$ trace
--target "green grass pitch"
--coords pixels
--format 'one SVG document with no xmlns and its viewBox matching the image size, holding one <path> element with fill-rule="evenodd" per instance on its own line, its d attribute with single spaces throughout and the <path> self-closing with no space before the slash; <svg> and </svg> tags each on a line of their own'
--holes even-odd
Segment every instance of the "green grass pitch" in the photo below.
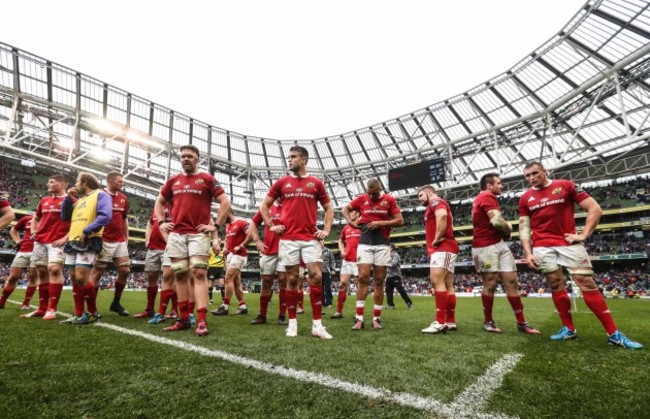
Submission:
<svg viewBox="0 0 650 419">
<path fill-rule="evenodd" d="M 547 338 L 562 326 L 550 299 L 524 299 L 526 319 L 542 331 L 542 336 L 526 336 L 516 331 L 514 316 L 505 297 L 495 299 L 494 318 L 505 333 L 499 336 L 482 331 L 482 310 L 480 298 L 459 298 L 457 308 L 458 332 L 431 336 L 419 332 L 433 320 L 434 304 L 432 297 L 414 297 L 414 310 L 408 311 L 397 295 L 397 310 L 383 312 L 384 330 L 351 331 L 355 297 L 348 298 L 343 320 L 329 320 L 332 310 L 325 310 L 324 323 L 335 339 L 325 342 L 311 337 L 309 298 L 305 297 L 306 314 L 299 316 L 299 337 L 291 339 L 284 337 L 284 328 L 274 322 L 277 312 L 277 295 L 269 309 L 270 324 L 255 326 L 248 324 L 257 313 L 259 294 L 248 294 L 249 316 L 208 317 L 211 335 L 197 339 L 190 330 L 169 335 L 160 332 L 164 325 L 148 325 L 145 320 L 121 317 L 107 311 L 113 293 L 102 291 L 98 300 L 104 322 L 276 365 L 322 374 L 345 381 L 434 399 L 448 404 L 505 354 L 518 352 L 524 356 L 490 398 L 483 412 L 528 418 L 636 418 L 648 416 L 648 384 L 650 380 L 650 300 L 607 300 L 619 327 L 627 336 L 644 344 L 646 348 L 637 352 L 607 345 L 605 334 L 596 318 L 580 300 L 574 317 L 580 339 L 554 343 Z M 272 374 L 95 326 L 73 326 L 33 319 L 19 319 L 19 305 L 9 303 L 0 313 L 0 417 L 7 418 L 191 418 L 309 418 L 437 418 L 438 413 L 422 410 Z M 125 292 L 122 304 L 133 314 L 144 308 L 145 292 Z M 71 292 L 65 290 L 59 311 L 72 312 Z M 24 290 L 17 290 L 10 299 L 21 302 Z"/>
</svg>

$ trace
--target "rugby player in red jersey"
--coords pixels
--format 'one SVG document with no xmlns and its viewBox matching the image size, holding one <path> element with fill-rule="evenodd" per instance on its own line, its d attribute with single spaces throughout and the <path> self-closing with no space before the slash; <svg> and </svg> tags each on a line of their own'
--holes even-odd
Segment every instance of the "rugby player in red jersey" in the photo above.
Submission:
<svg viewBox="0 0 650 419">
<path fill-rule="evenodd" d="M 31 224 L 32 237 L 35 241 L 32 256 L 38 273 L 39 281 L 38 289 L 39 293 L 39 304 L 38 309 L 20 317 L 41 317 L 45 320 L 56 320 L 56 311 L 63 286 L 64 279 L 62 269 L 65 258 L 63 251 L 64 245 L 67 240 L 71 222 L 61 219 L 61 206 L 66 194 L 67 181 L 61 174 L 48 177 L 47 188 L 49 195 L 41 199 L 37 207 L 36 212 Z"/>
<path fill-rule="evenodd" d="M 247 264 L 247 246 L 252 238 L 247 233 L 249 224 L 246 220 L 236 217 L 231 209 L 228 217 L 228 221 L 226 225 L 226 242 L 224 252 L 226 254 L 225 295 L 222 305 L 216 310 L 211 313 L 218 316 L 228 315 L 229 307 L 233 292 L 238 300 L 238 309 L 235 314 L 240 315 L 247 314 L 248 310 L 245 301 L 241 281 L 241 272 Z"/>
<path fill-rule="evenodd" d="M 305 262 L 309 274 L 310 298 L 313 319 L 311 335 L 323 339 L 333 338 L 322 324 L 322 251 L 318 240 L 328 237 L 333 221 L 333 207 L 322 180 L 307 174 L 308 151 L 302 146 L 292 146 L 287 157 L 290 174 L 279 179 L 271 187 L 260 207 L 260 212 L 264 222 L 273 232 L 281 235 L 279 246 L 280 263 L 286 268 L 288 283 L 287 300 L 289 323 L 286 333 L 287 337 L 296 337 L 298 332 L 296 312 L 297 301 L 302 289 L 298 289 L 299 282 L 299 266 L 301 259 Z M 278 197 L 282 200 L 281 223 L 277 224 L 271 219 L 270 208 Z M 317 229 L 317 206 L 319 202 L 325 213 L 323 230 Z"/>
<path fill-rule="evenodd" d="M 453 218 L 449 204 L 437 195 L 435 189 L 429 184 L 418 189 L 418 200 L 427 208 L 424 216 L 426 248 L 430 261 L 430 279 L 434 292 L 436 311 L 435 319 L 430 326 L 422 330 L 422 333 L 431 334 L 457 330 L 455 317 L 456 297 L 454 287 L 454 274 L 455 264 L 459 251 L 459 246 L 454 237 L 453 228 Z"/>
<path fill-rule="evenodd" d="M 171 269 L 174 274 L 179 303 L 180 318 L 171 326 L 162 330 L 166 332 L 183 330 L 191 328 L 190 317 L 190 283 L 188 279 L 190 272 L 194 280 L 194 293 L 198 314 L 198 320 L 195 332 L 197 336 L 204 336 L 208 334 L 207 320 L 206 316 L 208 304 L 208 290 L 207 273 L 210 244 L 217 255 L 221 250 L 217 234 L 221 225 L 225 222 L 230 210 L 230 200 L 215 178 L 207 172 L 197 170 L 200 154 L 198 148 L 192 145 L 180 146 L 180 159 L 183 172 L 171 177 L 162 188 L 155 204 L 155 215 L 160 220 L 164 219 L 164 208 L 167 203 L 173 202 L 171 213 L 171 222 L 160 223 L 160 231 L 169 233 L 166 250 L 171 260 Z M 211 220 L 211 206 L 214 199 L 220 205 L 217 219 L 213 224 Z"/>
<path fill-rule="evenodd" d="M 264 224 L 264 237 L 263 241 L 259 238 L 258 227 L 263 223 L 263 219 L 259 210 L 253 218 L 248 230 L 248 233 L 256 244 L 261 256 L 259 261 L 261 277 L 260 311 L 257 317 L 250 322 L 253 324 L 265 324 L 267 321 L 267 310 L 272 297 L 272 288 L 274 279 L 277 273 L 279 292 L 279 307 L 278 324 L 283 325 L 287 325 L 286 315 L 287 305 L 286 303 L 287 281 L 285 268 L 280 264 L 278 255 L 280 235 L 271 231 L 268 225 Z M 280 199 L 276 199 L 269 209 L 271 219 L 274 224 L 279 225 L 281 216 L 282 207 Z"/>
<path fill-rule="evenodd" d="M 483 280 L 483 285 L 481 297 L 484 310 L 484 330 L 493 333 L 503 333 L 493 320 L 492 311 L 495 291 L 499 280 L 503 285 L 507 298 L 515 314 L 518 331 L 529 334 L 539 334 L 539 331 L 533 328 L 525 321 L 523 304 L 519 293 L 515 260 L 512 252 L 503 240 L 512 234 L 512 226 L 503 218 L 497 197 L 502 193 L 503 187 L 499 175 L 495 173 L 489 173 L 481 177 L 480 184 L 481 191 L 474 200 L 472 210 L 473 231 L 472 254 L 476 271 L 480 274 Z"/>
<path fill-rule="evenodd" d="M 129 316 L 128 312 L 120 303 L 122 294 L 126 286 L 130 268 L 128 245 L 129 232 L 128 215 L 129 208 L 128 199 L 123 192 L 124 181 L 123 176 L 120 172 L 112 171 L 107 174 L 107 187 L 103 190 L 112 197 L 112 218 L 110 224 L 104 228 L 103 237 L 103 248 L 97 258 L 91 277 L 97 293 L 101 279 L 109 265 L 112 261 L 118 274 L 114 285 L 114 298 L 110 306 L 110 310 L 122 316 Z"/>
<path fill-rule="evenodd" d="M 389 194 L 383 193 L 381 183 L 377 178 L 369 179 L 366 186 L 366 193 L 359 196 L 342 209 L 342 213 L 349 225 L 362 231 L 357 249 L 357 259 L 359 279 L 358 283 L 355 320 L 352 330 L 359 330 L 365 327 L 363 318 L 370 277 L 372 271 L 374 282 L 374 290 L 373 329 L 382 329 L 381 319 L 384 297 L 384 285 L 387 268 L 390 264 L 390 232 L 393 227 L 403 226 L 404 222 L 400 209 L 395 198 Z M 359 211 L 360 216 L 359 220 L 353 220 L 351 214 L 353 210 Z"/>
<path fill-rule="evenodd" d="M 563 325 L 562 329 L 550 338 L 557 341 L 575 339 L 577 335 L 570 310 L 571 306 L 570 300 L 565 288 L 565 279 L 561 267 L 565 267 L 582 292 L 585 303 L 601 322 L 608 336 L 608 343 L 630 349 L 639 349 L 644 346 L 629 339 L 618 330 L 607 304 L 594 281 L 592 264 L 583 243 L 594 232 L 602 214 L 602 210 L 597 202 L 586 192 L 569 180 L 552 180 L 548 179 L 546 170 L 540 162 L 529 162 L 524 169 L 524 175 L 531 187 L 519 198 L 519 230 L 526 261 L 528 266 L 543 273 L 551 286 L 553 300 Z M 574 218 L 575 204 L 587 212 L 585 225 L 581 232 L 577 232 Z"/>
<path fill-rule="evenodd" d="M 347 296 L 350 279 L 354 277 L 356 282 L 358 278 L 357 253 L 357 248 L 359 243 L 361 232 L 358 228 L 353 227 L 349 224 L 342 229 L 338 244 L 339 250 L 342 257 L 342 262 L 340 270 L 340 280 L 336 312 L 330 317 L 333 319 L 338 319 L 343 317 L 343 309 Z M 355 210 L 350 213 L 351 220 L 356 222 L 359 217 L 359 212 Z"/>
<path fill-rule="evenodd" d="M 26 215 L 19 219 L 16 223 L 10 230 L 10 235 L 18 248 L 18 250 L 11 264 L 8 277 L 3 288 L 2 294 L 0 297 L 0 309 L 4 308 L 6 301 L 15 289 L 17 283 L 25 271 L 28 270 L 28 286 L 25 297 L 21 309 L 29 309 L 29 303 L 36 289 L 37 275 L 36 268 L 31 259 L 34 242 L 31 238 L 31 222 L 34 215 Z M 22 238 L 19 234 L 23 232 Z"/>
</svg>

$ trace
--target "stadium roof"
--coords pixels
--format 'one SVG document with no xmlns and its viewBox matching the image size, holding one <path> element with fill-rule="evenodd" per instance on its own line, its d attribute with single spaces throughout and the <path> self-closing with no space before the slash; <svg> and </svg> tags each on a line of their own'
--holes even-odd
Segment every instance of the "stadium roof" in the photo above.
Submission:
<svg viewBox="0 0 650 419">
<path fill-rule="evenodd" d="M 181 170 L 175 153 L 180 145 L 192 143 L 206 156 L 202 168 L 214 171 L 238 209 L 253 210 L 265 195 L 273 180 L 286 173 L 285 155 L 292 144 L 304 145 L 310 153 L 310 171 L 322 177 L 337 208 L 344 205 L 364 189 L 365 180 L 378 176 L 387 187 L 387 170 L 432 158 L 445 158 L 447 180 L 435 186 L 446 190 L 452 200 L 471 196 L 481 175 L 498 170 L 511 187 L 524 187 L 520 180 L 523 165 L 530 160 L 540 160 L 553 171 L 572 170 L 571 176 L 580 181 L 647 170 L 650 166 L 647 150 L 650 131 L 650 14 L 648 2 L 619 0 L 588 1 L 558 33 L 504 73 L 455 96 L 387 121 L 350 132 L 314 139 L 275 139 L 250 136 L 210 125 L 28 52 L 0 43 L 0 121 L 0 143 L 3 153 L 71 170 L 86 169 L 102 175 L 109 170 L 122 170 L 130 187 L 153 195 L 170 174 Z M 414 188 L 394 193 L 406 200 L 413 197 Z"/>
</svg>

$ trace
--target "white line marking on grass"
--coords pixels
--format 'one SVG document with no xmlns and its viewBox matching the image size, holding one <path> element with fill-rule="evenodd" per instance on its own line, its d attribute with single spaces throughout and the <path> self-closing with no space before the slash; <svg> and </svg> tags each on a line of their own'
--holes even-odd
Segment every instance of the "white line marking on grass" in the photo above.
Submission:
<svg viewBox="0 0 650 419">
<path fill-rule="evenodd" d="M 493 392 L 499 387 L 505 374 L 512 370 L 524 355 L 518 354 L 508 354 L 487 370 L 485 374 L 478 379 L 476 383 L 469 387 L 450 404 L 446 404 L 432 398 L 418 396 L 407 393 L 396 393 L 384 388 L 377 388 L 361 384 L 340 380 L 323 374 L 283 367 L 243 357 L 218 350 L 210 349 L 189 343 L 126 328 L 109 323 L 97 322 L 94 326 L 108 329 L 121 333 L 203 355 L 220 359 L 232 363 L 256 369 L 260 371 L 340 390 L 370 398 L 388 401 L 401 405 L 435 413 L 441 417 L 458 418 L 496 418 L 509 419 L 509 416 L 498 413 L 486 413 L 480 412 Z M 65 317 L 71 317 L 70 313 L 56 312 Z M 7 300 L 15 304 L 21 304 L 15 301 Z"/>
<path fill-rule="evenodd" d="M 514 353 L 505 355 L 488 369 L 476 382 L 468 387 L 459 395 L 449 407 L 453 409 L 462 409 L 463 412 L 476 413 L 480 412 L 486 405 L 493 392 L 501 386 L 505 375 L 514 369 L 519 361 L 523 358 L 523 354 Z"/>
</svg>

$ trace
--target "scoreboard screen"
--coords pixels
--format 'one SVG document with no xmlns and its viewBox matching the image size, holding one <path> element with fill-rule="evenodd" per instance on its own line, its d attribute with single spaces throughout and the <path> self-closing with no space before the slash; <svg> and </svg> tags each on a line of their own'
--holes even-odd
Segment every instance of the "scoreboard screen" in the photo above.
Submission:
<svg viewBox="0 0 650 419">
<path fill-rule="evenodd" d="M 418 163 L 400 167 L 389 170 L 388 175 L 389 190 L 394 191 L 422 186 L 428 184 L 445 182 L 445 162 L 444 158 L 438 158 L 427 161 L 423 161 Z"/>
</svg>

